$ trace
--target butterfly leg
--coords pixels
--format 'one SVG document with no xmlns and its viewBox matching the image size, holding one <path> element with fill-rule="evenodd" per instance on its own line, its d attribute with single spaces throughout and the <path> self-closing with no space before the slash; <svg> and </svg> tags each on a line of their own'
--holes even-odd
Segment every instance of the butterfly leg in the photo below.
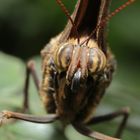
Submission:
<svg viewBox="0 0 140 140">
<path fill-rule="evenodd" d="M 50 114 L 43 116 L 37 116 L 28 114 L 20 113 L 9 111 L 4 111 L 0 113 L 0 125 L 1 125 L 4 119 L 9 119 L 13 118 L 14 119 L 27 121 L 37 123 L 48 123 L 52 122 L 57 119 L 58 119 L 58 116 L 55 114 Z"/>
<path fill-rule="evenodd" d="M 95 131 L 91 130 L 84 125 L 76 122 L 74 122 L 73 124 L 72 122 L 73 127 L 80 133 L 86 136 L 93 138 L 97 140 L 119 140 L 121 139 L 114 138 L 103 134 Z"/>
<path fill-rule="evenodd" d="M 22 112 L 25 112 L 29 110 L 29 88 L 30 74 L 33 78 L 33 80 L 37 89 L 38 92 L 39 90 L 39 80 L 36 73 L 34 65 L 34 61 L 30 60 L 27 64 L 26 69 L 26 75 L 24 87 L 24 93 L 23 91 L 24 95 L 23 104 Z"/>
<path fill-rule="evenodd" d="M 126 125 L 130 112 L 130 108 L 126 107 L 120 110 L 106 115 L 99 116 L 92 118 L 88 123 L 87 121 L 87 125 L 90 125 L 99 123 L 107 121 L 109 121 L 116 118 L 120 116 L 124 117 L 123 118 L 116 132 L 115 137 L 120 138 L 122 135 L 124 129 Z"/>
</svg>

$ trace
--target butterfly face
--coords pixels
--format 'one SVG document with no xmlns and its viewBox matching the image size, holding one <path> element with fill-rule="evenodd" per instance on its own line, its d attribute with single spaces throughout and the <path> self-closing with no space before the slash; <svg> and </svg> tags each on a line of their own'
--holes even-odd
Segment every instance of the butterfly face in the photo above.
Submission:
<svg viewBox="0 0 140 140">
<path fill-rule="evenodd" d="M 74 40 L 70 40 L 69 42 L 65 43 L 60 47 L 57 48 L 59 48 L 56 52 L 55 62 L 58 67 L 63 71 L 67 71 L 66 73 L 66 77 L 67 83 L 71 83 L 73 81 L 84 81 L 90 74 L 90 76 L 98 73 L 104 70 L 104 69 L 106 65 L 106 57 L 102 50 L 100 49 L 95 41 L 91 40 L 86 44 L 86 43 L 81 45 L 79 44 Z M 83 41 L 83 38 L 82 39 Z"/>
</svg>

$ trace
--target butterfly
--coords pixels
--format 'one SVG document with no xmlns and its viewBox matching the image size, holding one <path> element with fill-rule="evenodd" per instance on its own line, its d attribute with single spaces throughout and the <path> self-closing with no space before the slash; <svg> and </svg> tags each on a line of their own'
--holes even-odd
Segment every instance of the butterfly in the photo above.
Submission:
<svg viewBox="0 0 140 140">
<path fill-rule="evenodd" d="M 45 108 L 48 113 L 47 115 L 38 117 L 33 115 L 8 111 L 3 111 L 1 114 L 1 121 L 5 118 L 13 118 L 32 122 L 41 123 L 48 123 L 52 122 L 56 120 L 60 120 L 64 126 L 71 124 L 77 131 L 86 136 L 100 140 L 116 140 L 120 138 L 125 127 L 129 114 L 129 108 L 124 108 L 115 112 L 101 116 L 94 116 L 94 113 L 104 94 L 106 89 L 112 81 L 112 77 L 116 67 L 116 61 L 113 54 L 110 49 L 108 45 L 107 38 L 107 25 L 110 18 L 133 2 L 135 0 L 129 0 L 124 4 L 118 8 L 113 12 L 109 13 L 109 9 L 111 0 L 78 0 L 74 11 L 71 17 L 65 6 L 61 0 L 55 0 L 59 5 L 69 20 L 64 30 L 58 35 L 50 40 L 50 42 L 45 46 L 41 52 L 42 60 L 42 80 L 40 85 L 34 68 L 33 62 L 31 60 L 27 66 L 27 72 L 26 76 L 25 87 L 24 110 L 28 110 L 28 86 L 30 73 L 32 75 L 39 94 L 44 104 Z M 91 130 L 86 126 L 99 123 L 113 119 L 119 116 L 123 116 L 122 122 L 120 124 L 118 128 L 114 138 L 93 130 Z"/>
</svg>

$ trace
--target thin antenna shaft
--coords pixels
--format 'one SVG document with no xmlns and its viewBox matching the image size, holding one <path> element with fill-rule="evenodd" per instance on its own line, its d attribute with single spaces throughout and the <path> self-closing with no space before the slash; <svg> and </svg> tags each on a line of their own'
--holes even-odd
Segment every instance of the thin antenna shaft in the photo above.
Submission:
<svg viewBox="0 0 140 140">
<path fill-rule="evenodd" d="M 62 2 L 61 0 L 56 0 L 57 4 L 61 7 L 62 10 L 68 18 L 73 26 L 76 33 L 78 43 L 79 45 L 80 38 L 79 40 L 79 35 L 75 24 L 73 20 L 70 15 L 69 11 L 67 10 L 65 6 Z"/>
<path fill-rule="evenodd" d="M 108 21 L 115 15 L 119 12 L 121 11 L 129 5 L 133 3 L 134 2 L 136 1 L 134 0 L 128 0 L 127 2 L 122 5 L 112 12 L 106 17 L 101 21 L 101 23 L 96 26 L 96 27 L 91 33 L 87 39 L 83 41 L 80 45 L 84 44 L 85 42 L 89 43 L 88 42 L 93 35 L 96 31 L 98 29 L 105 25 L 107 21 Z"/>
</svg>

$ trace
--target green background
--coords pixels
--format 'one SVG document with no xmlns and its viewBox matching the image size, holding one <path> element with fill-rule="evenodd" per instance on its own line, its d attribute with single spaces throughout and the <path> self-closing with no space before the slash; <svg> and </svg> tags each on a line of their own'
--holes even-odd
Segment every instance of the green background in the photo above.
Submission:
<svg viewBox="0 0 140 140">
<path fill-rule="evenodd" d="M 31 58 L 35 59 L 37 67 L 38 73 L 40 76 L 40 58 L 39 54 L 41 50 L 49 40 L 52 37 L 59 33 L 64 27 L 67 21 L 67 19 L 59 7 L 54 0 L 0 0 L 0 49 L 10 55 L 7 55 L 1 52 L 0 55 L 0 110 L 7 109 L 13 110 L 22 106 L 22 92 L 25 75 L 25 62 Z M 136 2 L 119 13 L 110 20 L 109 29 L 108 27 L 109 33 L 108 39 L 110 46 L 114 53 L 118 62 L 118 67 L 111 85 L 97 110 L 97 114 L 105 114 L 119 109 L 125 106 L 129 106 L 131 109 L 131 113 L 128 124 L 123 136 L 123 140 L 140 140 L 140 102 L 140 29 L 140 1 L 136 0 Z M 68 126 L 65 132 L 65 136 L 61 131 L 59 122 L 52 124 L 46 124 L 42 125 L 19 121 L 13 124 L 5 124 L 0 129 L 0 140 L 46 140 L 54 140 L 59 139 L 63 140 L 67 139 L 72 140 L 85 140 L 89 139 L 79 134 L 70 126 Z M 31 82 L 30 94 L 31 113 L 38 115 L 45 114 L 43 106 L 38 97 L 34 86 Z M 97 125 L 92 127 L 93 129 L 108 135 L 113 135 L 121 118 L 120 118 L 110 122 Z M 122 4 L 126 2 L 125 0 L 117 0 L 119 1 L 112 0 L 111 12 L 112 11 Z M 71 13 L 76 1 L 70 1 L 64 0 L 66 6 Z M 17 57 L 9 56 L 11 55 L 15 55 Z"/>
</svg>

